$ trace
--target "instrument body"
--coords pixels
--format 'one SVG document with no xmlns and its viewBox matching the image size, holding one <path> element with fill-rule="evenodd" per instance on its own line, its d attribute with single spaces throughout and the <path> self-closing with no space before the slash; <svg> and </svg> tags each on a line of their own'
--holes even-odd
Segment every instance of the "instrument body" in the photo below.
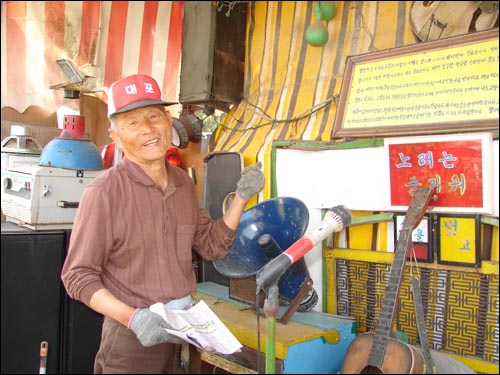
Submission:
<svg viewBox="0 0 500 375">
<path fill-rule="evenodd" d="M 492 1 L 414 1 L 410 11 L 410 22 L 412 30 L 417 37 L 422 41 L 429 41 L 441 39 L 453 36 L 466 34 L 470 32 L 487 30 L 498 26 L 498 2 Z"/>
<path fill-rule="evenodd" d="M 360 335 L 351 343 L 346 353 L 341 373 L 379 374 L 388 373 L 408 374 L 413 373 L 425 373 L 427 367 L 423 353 L 418 349 L 393 338 L 393 325 L 397 300 L 402 280 L 407 253 L 412 237 L 412 232 L 418 225 L 424 215 L 435 190 L 434 186 L 415 190 L 407 212 L 405 216 L 396 246 L 393 263 L 391 268 L 378 324 L 375 331 Z"/>
<path fill-rule="evenodd" d="M 374 343 L 375 332 L 367 332 L 356 337 L 347 350 L 344 363 L 341 372 L 347 374 L 424 374 L 426 367 L 423 354 L 420 350 L 397 339 L 390 337 L 387 342 L 387 346 L 385 352 L 384 360 L 380 368 L 368 365 L 367 362 Z"/>
</svg>

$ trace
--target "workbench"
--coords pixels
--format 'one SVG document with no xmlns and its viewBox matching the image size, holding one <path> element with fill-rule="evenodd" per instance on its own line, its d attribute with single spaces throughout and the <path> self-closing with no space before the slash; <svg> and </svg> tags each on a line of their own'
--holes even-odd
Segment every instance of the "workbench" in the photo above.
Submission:
<svg viewBox="0 0 500 375">
<path fill-rule="evenodd" d="M 309 374 L 322 373 L 336 373 L 340 370 L 347 347 L 355 337 L 356 325 L 354 318 L 345 317 L 313 311 L 307 312 L 295 312 L 287 324 L 280 323 L 279 318 L 286 311 L 286 307 L 281 307 L 276 318 L 275 333 L 275 373 L 294 374 L 305 373 Z M 205 352 L 201 355 L 203 361 L 231 373 L 265 373 L 265 354 L 267 330 L 267 320 L 261 309 L 261 315 L 259 316 L 260 336 L 257 327 L 257 315 L 250 305 L 230 299 L 228 287 L 210 282 L 197 283 L 197 290 L 194 294 L 195 299 L 203 299 L 240 342 L 243 346 L 242 351 L 228 355 L 219 355 Z M 259 360 L 257 355 L 260 351 Z"/>
</svg>

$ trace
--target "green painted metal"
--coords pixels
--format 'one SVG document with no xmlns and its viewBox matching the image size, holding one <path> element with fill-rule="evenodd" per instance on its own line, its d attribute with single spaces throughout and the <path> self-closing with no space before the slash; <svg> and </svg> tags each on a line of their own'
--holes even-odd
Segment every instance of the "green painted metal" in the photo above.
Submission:
<svg viewBox="0 0 500 375">
<path fill-rule="evenodd" d="M 481 223 L 486 224 L 493 225 L 491 226 L 499 227 L 499 220 L 500 219 L 491 217 L 483 216 L 481 218 Z"/>
<path fill-rule="evenodd" d="M 394 213 L 383 213 L 381 214 L 376 214 L 357 217 L 352 218 L 352 220 L 350 226 L 369 224 L 392 221 L 393 217 L 394 217 Z"/>
<path fill-rule="evenodd" d="M 276 321 L 276 317 L 270 315 L 267 319 L 267 325 L 266 348 L 266 374 L 275 374 L 275 341 Z"/>
</svg>

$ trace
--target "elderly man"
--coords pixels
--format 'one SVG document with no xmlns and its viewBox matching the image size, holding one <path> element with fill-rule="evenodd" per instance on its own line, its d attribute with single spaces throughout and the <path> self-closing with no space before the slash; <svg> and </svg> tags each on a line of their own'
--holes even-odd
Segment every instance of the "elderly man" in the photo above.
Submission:
<svg viewBox="0 0 500 375">
<path fill-rule="evenodd" d="M 171 145 L 172 131 L 172 116 L 165 107 L 174 103 L 162 101 L 159 85 L 153 78 L 145 75 L 131 75 L 112 84 L 108 92 L 108 113 L 111 123 L 110 136 L 125 155 L 119 163 L 93 180 L 84 191 L 75 217 L 68 254 L 60 276 L 70 297 L 81 301 L 94 310 L 104 315 L 101 344 L 95 359 L 94 373 L 199 373 L 201 365 L 200 354 L 191 347 L 189 366 L 186 362 L 187 345 L 165 331 L 168 326 L 160 316 L 150 311 L 149 306 L 158 302 L 165 303 L 166 307 L 179 309 L 191 307 L 193 300 L 190 294 L 196 290 L 196 281 L 192 263 L 192 250 L 207 260 L 221 259 L 227 254 L 247 202 L 264 188 L 264 177 L 259 163 L 243 169 L 233 201 L 221 219 L 213 220 L 198 201 L 195 185 L 185 171 L 166 162 L 165 153 Z"/>
</svg>

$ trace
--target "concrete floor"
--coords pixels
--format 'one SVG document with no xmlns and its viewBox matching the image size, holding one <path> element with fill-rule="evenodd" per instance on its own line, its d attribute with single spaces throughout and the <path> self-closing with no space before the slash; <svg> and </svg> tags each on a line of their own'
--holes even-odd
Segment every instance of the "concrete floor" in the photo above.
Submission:
<svg viewBox="0 0 500 375">
<path fill-rule="evenodd" d="M 431 351 L 431 355 L 435 363 L 436 367 L 436 374 L 475 374 L 476 372 L 469 367 L 463 363 L 448 355 L 435 351 Z"/>
</svg>

